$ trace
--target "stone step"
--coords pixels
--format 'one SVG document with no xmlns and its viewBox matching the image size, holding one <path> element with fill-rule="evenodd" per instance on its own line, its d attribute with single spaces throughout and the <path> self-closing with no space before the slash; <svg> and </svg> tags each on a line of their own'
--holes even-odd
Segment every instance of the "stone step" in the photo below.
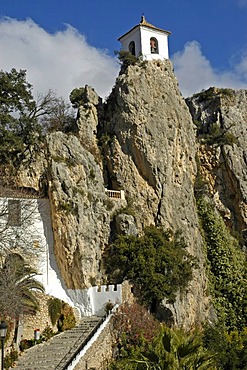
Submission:
<svg viewBox="0 0 247 370">
<path fill-rule="evenodd" d="M 78 325 L 77 327 L 52 337 L 49 341 L 35 346 L 25 351 L 23 355 L 19 357 L 14 370 L 50 370 L 63 368 L 61 365 L 69 360 L 80 346 L 82 343 L 90 334 L 101 319 L 100 317 L 85 317 Z"/>
</svg>

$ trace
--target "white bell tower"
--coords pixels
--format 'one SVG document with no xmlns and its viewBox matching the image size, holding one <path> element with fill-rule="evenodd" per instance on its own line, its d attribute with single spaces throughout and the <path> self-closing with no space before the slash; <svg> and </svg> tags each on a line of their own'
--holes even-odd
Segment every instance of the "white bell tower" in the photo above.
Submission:
<svg viewBox="0 0 247 370">
<path fill-rule="evenodd" d="M 128 51 L 137 57 L 141 57 L 145 60 L 169 59 L 168 42 L 168 37 L 171 33 L 171 32 L 158 28 L 147 22 L 144 16 L 141 17 L 141 22 L 126 33 L 117 40 L 121 42 L 122 46 L 121 51 Z"/>
</svg>

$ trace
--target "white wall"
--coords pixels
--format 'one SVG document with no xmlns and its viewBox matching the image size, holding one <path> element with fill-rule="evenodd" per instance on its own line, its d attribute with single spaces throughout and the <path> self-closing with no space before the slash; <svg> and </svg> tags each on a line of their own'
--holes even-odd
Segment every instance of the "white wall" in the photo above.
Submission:
<svg viewBox="0 0 247 370">
<path fill-rule="evenodd" d="M 1 238 L 0 245 L 2 250 L 19 253 L 27 260 L 27 262 L 37 269 L 38 274 L 35 278 L 44 285 L 46 293 L 61 299 L 68 303 L 73 304 L 64 289 L 56 262 L 53 249 L 53 235 L 50 212 L 49 199 L 4 198 L 0 198 L 0 230 Z M 8 226 L 8 199 L 19 201 L 21 205 L 21 222 L 20 226 Z"/>
<path fill-rule="evenodd" d="M 165 34 L 160 31 L 152 30 L 152 29 L 141 26 L 141 45 L 143 57 L 144 60 L 163 59 L 169 59 L 168 46 L 168 35 Z M 151 54 L 150 49 L 150 39 L 151 37 L 155 37 L 157 39 L 159 48 L 159 54 Z"/>
<path fill-rule="evenodd" d="M 74 304 L 80 311 L 82 315 L 89 316 L 94 315 L 103 316 L 105 313 L 105 306 L 109 301 L 114 304 L 118 303 L 119 305 L 122 301 L 122 288 L 121 283 L 117 285 L 108 285 L 110 286 L 103 285 L 99 288 L 98 286 L 89 287 L 88 289 L 78 290 L 74 290 L 70 289 L 66 291 Z"/>
<path fill-rule="evenodd" d="M 55 259 L 53 243 L 53 235 L 50 211 L 49 203 L 49 199 L 36 199 L 0 198 L 0 231 L 1 239 L 0 243 L 1 249 L 6 246 L 10 251 L 20 253 L 27 259 L 30 264 L 36 268 L 39 273 L 36 277 L 45 287 L 45 292 L 50 295 L 58 298 L 77 308 L 81 315 L 91 316 L 92 315 L 105 315 L 104 305 L 110 300 L 113 304 L 122 302 L 122 289 L 121 285 L 107 287 L 102 285 L 100 292 L 97 287 L 91 287 L 87 289 L 77 290 L 67 289 L 64 285 Z M 21 226 L 8 226 L 8 199 L 19 199 L 21 203 L 21 208 L 22 222 Z"/>
<path fill-rule="evenodd" d="M 141 37 L 140 33 L 139 28 L 135 28 L 134 30 L 124 37 L 121 41 L 122 46 L 121 50 L 125 51 L 129 51 L 129 43 L 132 41 L 136 42 L 135 43 L 135 49 L 136 55 L 138 58 L 141 54 Z"/>
<path fill-rule="evenodd" d="M 121 39 L 122 48 L 121 50 L 125 51 L 129 51 L 129 42 L 134 41 L 135 43 L 136 57 L 142 56 L 144 60 L 165 59 L 169 59 L 168 42 L 168 34 L 161 31 L 143 26 L 140 25 L 126 35 Z M 151 54 L 150 47 L 150 38 L 154 36 L 157 40 L 159 45 L 159 54 Z"/>
</svg>

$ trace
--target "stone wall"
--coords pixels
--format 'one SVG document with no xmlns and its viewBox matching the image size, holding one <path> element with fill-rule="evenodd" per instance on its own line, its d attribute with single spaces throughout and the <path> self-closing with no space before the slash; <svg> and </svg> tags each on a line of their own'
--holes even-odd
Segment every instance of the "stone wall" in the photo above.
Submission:
<svg viewBox="0 0 247 370">
<path fill-rule="evenodd" d="M 110 361 L 112 357 L 113 347 L 113 343 L 112 326 L 110 321 L 99 335 L 95 341 L 86 352 L 85 354 L 74 368 L 74 370 L 90 370 L 88 369 L 95 370 L 107 370 L 107 365 Z"/>
<path fill-rule="evenodd" d="M 34 329 L 39 329 L 41 333 L 47 326 L 49 326 L 54 330 L 52 331 L 57 331 L 57 327 L 52 325 L 48 310 L 48 306 L 47 303 L 50 297 L 50 296 L 40 293 L 35 293 L 37 296 L 39 300 L 40 305 L 40 309 L 35 315 L 31 315 L 25 316 L 25 318 L 21 321 L 20 334 L 24 339 L 30 339 L 34 338 Z"/>
<path fill-rule="evenodd" d="M 22 339 L 34 339 L 34 330 L 39 329 L 41 334 L 47 326 L 51 327 L 54 332 L 57 332 L 57 327 L 52 325 L 48 310 L 48 305 L 47 303 L 51 296 L 44 294 L 36 292 L 36 295 L 39 301 L 40 307 L 39 311 L 34 315 L 30 315 L 26 316 L 21 320 L 20 325 L 18 332 L 18 342 Z M 77 323 L 79 322 L 79 318 L 78 311 L 74 308 L 74 312 L 76 319 Z"/>
</svg>

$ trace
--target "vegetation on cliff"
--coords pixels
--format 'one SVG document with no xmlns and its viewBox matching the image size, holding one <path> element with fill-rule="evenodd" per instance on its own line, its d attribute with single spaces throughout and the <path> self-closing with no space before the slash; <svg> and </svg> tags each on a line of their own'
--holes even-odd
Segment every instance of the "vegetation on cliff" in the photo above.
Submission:
<svg viewBox="0 0 247 370">
<path fill-rule="evenodd" d="M 205 239 L 206 249 L 209 271 L 209 277 L 211 284 L 211 293 L 214 299 L 214 305 L 217 311 L 218 319 L 229 329 L 236 329 L 241 330 L 247 325 L 247 313 L 246 309 L 247 295 L 246 285 L 247 281 L 246 256 L 240 249 L 238 242 L 230 233 L 220 215 L 214 209 L 211 203 L 204 197 L 200 197 L 197 202 L 199 215 Z"/>
<path fill-rule="evenodd" d="M 149 227 L 144 230 L 143 236 L 137 237 L 132 235 L 128 236 L 119 236 L 111 246 L 107 252 L 105 259 L 106 270 L 110 276 L 110 279 L 116 282 L 121 282 L 125 279 L 129 280 L 133 283 L 141 298 L 142 302 L 153 309 L 166 297 L 170 302 L 174 302 L 177 291 L 183 292 L 192 278 L 192 269 L 195 265 L 196 261 L 186 250 L 186 245 L 182 237 L 179 233 L 173 234 L 169 231 L 164 231 L 163 229 L 154 227 Z"/>
<path fill-rule="evenodd" d="M 140 62 L 140 59 L 134 55 L 129 52 L 130 51 L 126 51 L 120 50 L 122 51 L 115 51 L 115 55 L 117 55 L 119 60 L 119 64 L 121 65 L 121 70 L 120 74 L 125 72 L 130 65 L 134 65 L 139 62 Z"/>
</svg>

